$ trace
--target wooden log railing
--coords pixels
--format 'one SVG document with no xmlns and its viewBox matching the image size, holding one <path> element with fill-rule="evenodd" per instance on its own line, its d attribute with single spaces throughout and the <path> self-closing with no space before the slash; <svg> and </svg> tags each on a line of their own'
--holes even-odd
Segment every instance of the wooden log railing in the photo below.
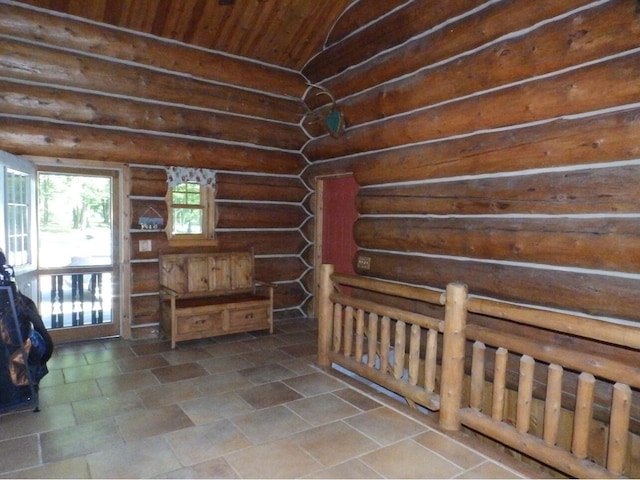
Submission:
<svg viewBox="0 0 640 480">
<path fill-rule="evenodd" d="M 418 404 L 434 411 L 440 409 L 440 396 L 436 388 L 436 378 L 438 339 L 444 327 L 443 320 L 344 294 L 337 290 L 346 288 L 361 289 L 388 295 L 393 295 L 441 306 L 443 301 L 440 293 L 426 289 L 334 273 L 332 265 L 321 265 L 319 317 L 319 341 L 318 362 L 320 366 L 329 367 L 334 363 L 403 396 L 411 406 Z"/>
<path fill-rule="evenodd" d="M 456 313 L 456 325 L 463 330 L 466 340 L 473 343 L 469 379 L 469 392 L 467 405 L 458 402 L 462 397 L 452 397 L 456 405 L 443 404 L 443 408 L 451 412 L 451 417 L 439 423 L 444 429 L 457 430 L 462 425 L 481 433 L 568 475 L 581 478 L 602 478 L 623 476 L 628 453 L 630 411 L 632 400 L 632 388 L 640 388 L 640 368 L 617 359 L 586 351 L 580 351 L 501 330 L 466 322 L 468 313 L 485 315 L 519 324 L 534 326 L 560 334 L 569 334 L 593 341 L 634 349 L 640 348 L 640 329 L 588 318 L 510 305 L 486 299 L 467 298 L 465 311 Z M 607 420 L 602 425 L 607 433 L 602 440 L 594 434 L 594 392 L 598 381 L 612 386 Z M 546 370 L 546 393 L 543 399 L 544 422 L 541 433 L 531 425 L 535 372 L 536 368 Z M 570 373 L 576 382 L 572 389 L 576 394 L 568 443 L 560 440 L 562 400 L 568 384 L 562 379 Z M 518 378 L 515 396 L 515 415 L 507 416 L 509 392 L 507 385 L 508 360 L 515 357 L 518 363 Z M 446 381 L 463 383 L 465 378 L 464 367 L 457 366 L 448 372 L 456 378 Z M 589 454 L 604 450 L 604 461 L 600 464 Z M 443 359 L 443 372 L 446 365 L 454 360 L 445 355 Z M 489 351 L 494 357 L 488 362 Z M 604 445 L 594 446 L 599 440 Z"/>
<path fill-rule="evenodd" d="M 632 451 L 637 442 L 637 428 L 629 426 L 636 421 L 640 388 L 640 329 L 633 326 L 471 297 L 464 284 L 449 284 L 444 294 L 426 289 L 366 278 L 333 273 L 333 266 L 323 265 L 321 269 L 319 323 L 319 365 L 327 367 L 334 363 L 405 397 L 410 404 L 414 402 L 439 412 L 439 424 L 444 430 L 457 431 L 464 426 L 569 476 L 581 478 L 613 478 L 633 475 L 638 471 L 637 456 Z M 445 307 L 442 320 L 338 292 L 345 286 Z M 522 334 L 531 331 L 544 332 L 540 335 Z M 497 324 L 486 322 L 487 318 L 497 320 Z M 584 349 L 575 345 L 591 345 Z"/>
</svg>

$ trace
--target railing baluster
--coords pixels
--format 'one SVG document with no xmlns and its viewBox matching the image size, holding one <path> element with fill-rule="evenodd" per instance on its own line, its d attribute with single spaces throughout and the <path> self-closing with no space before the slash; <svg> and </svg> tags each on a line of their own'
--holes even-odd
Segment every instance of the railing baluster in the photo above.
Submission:
<svg viewBox="0 0 640 480">
<path fill-rule="evenodd" d="M 530 424 L 530 420 L 534 375 L 535 361 L 530 355 L 523 355 L 520 360 L 520 373 L 518 389 L 517 410 L 516 428 L 522 433 L 528 432 Z"/>
<path fill-rule="evenodd" d="M 352 353 L 353 337 L 354 313 L 354 308 L 348 305 L 345 309 L 344 313 L 343 352 L 346 357 L 350 357 Z"/>
<path fill-rule="evenodd" d="M 63 305 L 64 301 L 63 282 L 63 275 L 51 275 L 51 316 L 52 328 L 62 328 L 64 325 L 64 320 Z"/>
<path fill-rule="evenodd" d="M 80 274 L 71 274 L 72 282 L 72 326 L 79 326 L 83 325 L 84 321 L 84 284 L 83 286 L 84 275 Z"/>
<path fill-rule="evenodd" d="M 607 462 L 607 468 L 615 474 L 621 474 L 624 467 L 626 453 L 629 436 L 630 412 L 632 400 L 632 392 L 630 386 L 618 382 L 614 385 L 610 419 L 610 427 L 608 443 Z"/>
<path fill-rule="evenodd" d="M 364 310 L 360 309 L 357 309 L 356 314 L 356 327 L 355 342 L 356 340 L 355 349 L 355 359 L 358 363 L 362 361 L 363 354 L 364 336 Z"/>
<path fill-rule="evenodd" d="M 477 411 L 482 411 L 482 406 L 484 393 L 485 373 L 485 358 L 486 348 L 485 344 L 479 341 L 475 341 L 473 346 L 470 388 L 470 407 Z"/>
<path fill-rule="evenodd" d="M 389 371 L 389 361 L 390 339 L 390 318 L 387 316 L 383 316 L 381 322 L 381 333 L 380 356 L 380 371 L 385 373 Z"/>
<path fill-rule="evenodd" d="M 373 368 L 375 365 L 377 351 L 378 341 L 377 334 L 378 336 L 378 315 L 375 313 L 369 313 L 368 338 L 368 354 L 367 365 Z"/>
<path fill-rule="evenodd" d="M 503 419 L 505 402 L 506 388 L 506 376 L 508 352 L 505 348 L 501 347 L 497 351 L 495 357 L 494 382 L 493 389 L 492 416 L 493 420 L 502 421 Z"/>
<path fill-rule="evenodd" d="M 412 323 L 410 331 L 410 341 L 409 364 L 409 383 L 412 385 L 417 385 L 419 376 L 420 356 L 420 342 L 421 330 L 419 326 Z"/>
<path fill-rule="evenodd" d="M 102 273 L 97 273 L 91 276 L 92 309 L 92 323 L 95 324 L 99 323 L 103 323 L 102 291 Z"/>
<path fill-rule="evenodd" d="M 595 382 L 595 377 L 591 374 L 583 372 L 578 376 L 578 385 L 576 397 L 576 404 L 574 418 L 573 435 L 571 451 L 577 457 L 583 459 L 587 457 L 588 450 L 589 432 L 593 408 L 593 401 Z"/>
<path fill-rule="evenodd" d="M 545 401 L 543 435 L 543 440 L 547 445 L 552 446 L 557 443 L 561 409 L 562 385 L 562 381 L 564 370 L 560 365 L 554 364 L 550 364 L 548 368 L 547 379 L 547 387 Z"/>
<path fill-rule="evenodd" d="M 402 378 L 404 371 L 405 348 L 406 344 L 406 323 L 402 321 L 396 321 L 394 349 L 394 367 L 393 374 L 396 379 Z"/>
<path fill-rule="evenodd" d="M 438 331 L 434 329 L 429 329 L 427 332 L 427 342 L 425 356 L 425 370 L 424 374 L 425 380 L 425 389 L 430 392 L 435 392 L 437 365 L 438 341 Z"/>
<path fill-rule="evenodd" d="M 340 351 L 341 344 L 342 338 L 342 305 L 338 303 L 334 303 L 333 322 L 333 339 L 332 350 L 336 353 Z"/>
</svg>

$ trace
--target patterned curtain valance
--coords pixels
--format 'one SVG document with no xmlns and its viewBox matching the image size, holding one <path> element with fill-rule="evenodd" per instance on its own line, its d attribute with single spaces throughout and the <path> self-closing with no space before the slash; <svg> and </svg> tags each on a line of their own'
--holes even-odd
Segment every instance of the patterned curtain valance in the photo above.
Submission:
<svg viewBox="0 0 640 480">
<path fill-rule="evenodd" d="M 216 181 L 216 171 L 214 170 L 199 168 L 179 167 L 167 167 L 167 182 L 170 187 L 173 187 L 182 183 L 189 182 L 194 182 L 215 189 Z"/>
</svg>

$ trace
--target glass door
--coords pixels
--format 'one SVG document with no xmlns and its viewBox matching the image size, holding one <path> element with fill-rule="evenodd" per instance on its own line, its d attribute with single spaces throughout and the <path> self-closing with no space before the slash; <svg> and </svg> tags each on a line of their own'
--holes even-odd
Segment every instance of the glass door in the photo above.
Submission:
<svg viewBox="0 0 640 480">
<path fill-rule="evenodd" d="M 35 299 L 37 294 L 36 281 L 36 241 L 34 232 L 36 231 L 35 198 L 36 193 L 35 180 L 35 167 L 31 162 L 0 150 L 0 196 L 3 201 L 3 207 L 0 211 L 0 247 L 6 255 L 7 264 L 13 267 L 18 287 L 25 295 Z"/>
<path fill-rule="evenodd" d="M 60 342 L 83 340 L 118 335 L 120 331 L 115 300 L 119 291 L 117 234 L 118 202 L 118 172 L 109 170 L 84 170 L 62 167 L 51 167 L 43 166 L 38 168 L 37 181 L 38 218 L 37 226 L 38 249 L 38 293 L 40 313 L 54 340 Z"/>
</svg>

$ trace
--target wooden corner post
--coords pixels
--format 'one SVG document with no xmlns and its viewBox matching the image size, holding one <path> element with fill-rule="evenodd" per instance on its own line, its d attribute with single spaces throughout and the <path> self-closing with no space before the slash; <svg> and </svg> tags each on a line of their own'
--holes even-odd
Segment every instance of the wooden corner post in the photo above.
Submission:
<svg viewBox="0 0 640 480">
<path fill-rule="evenodd" d="M 467 286 L 459 283 L 452 283 L 447 286 L 445 297 L 445 319 L 443 339 L 442 375 L 440 397 L 441 404 L 439 422 L 440 427 L 446 430 L 456 431 L 460 429 L 460 422 L 458 413 L 461 406 L 462 396 L 462 386 L 464 375 L 465 345 L 465 329 L 467 313 Z"/>
<path fill-rule="evenodd" d="M 334 271 L 334 266 L 330 264 L 322 264 L 320 267 L 320 272 L 318 314 L 318 364 L 322 367 L 330 367 L 329 351 L 331 347 L 333 323 L 333 313 L 332 303 L 329 297 L 333 289 L 331 277 Z"/>
</svg>

